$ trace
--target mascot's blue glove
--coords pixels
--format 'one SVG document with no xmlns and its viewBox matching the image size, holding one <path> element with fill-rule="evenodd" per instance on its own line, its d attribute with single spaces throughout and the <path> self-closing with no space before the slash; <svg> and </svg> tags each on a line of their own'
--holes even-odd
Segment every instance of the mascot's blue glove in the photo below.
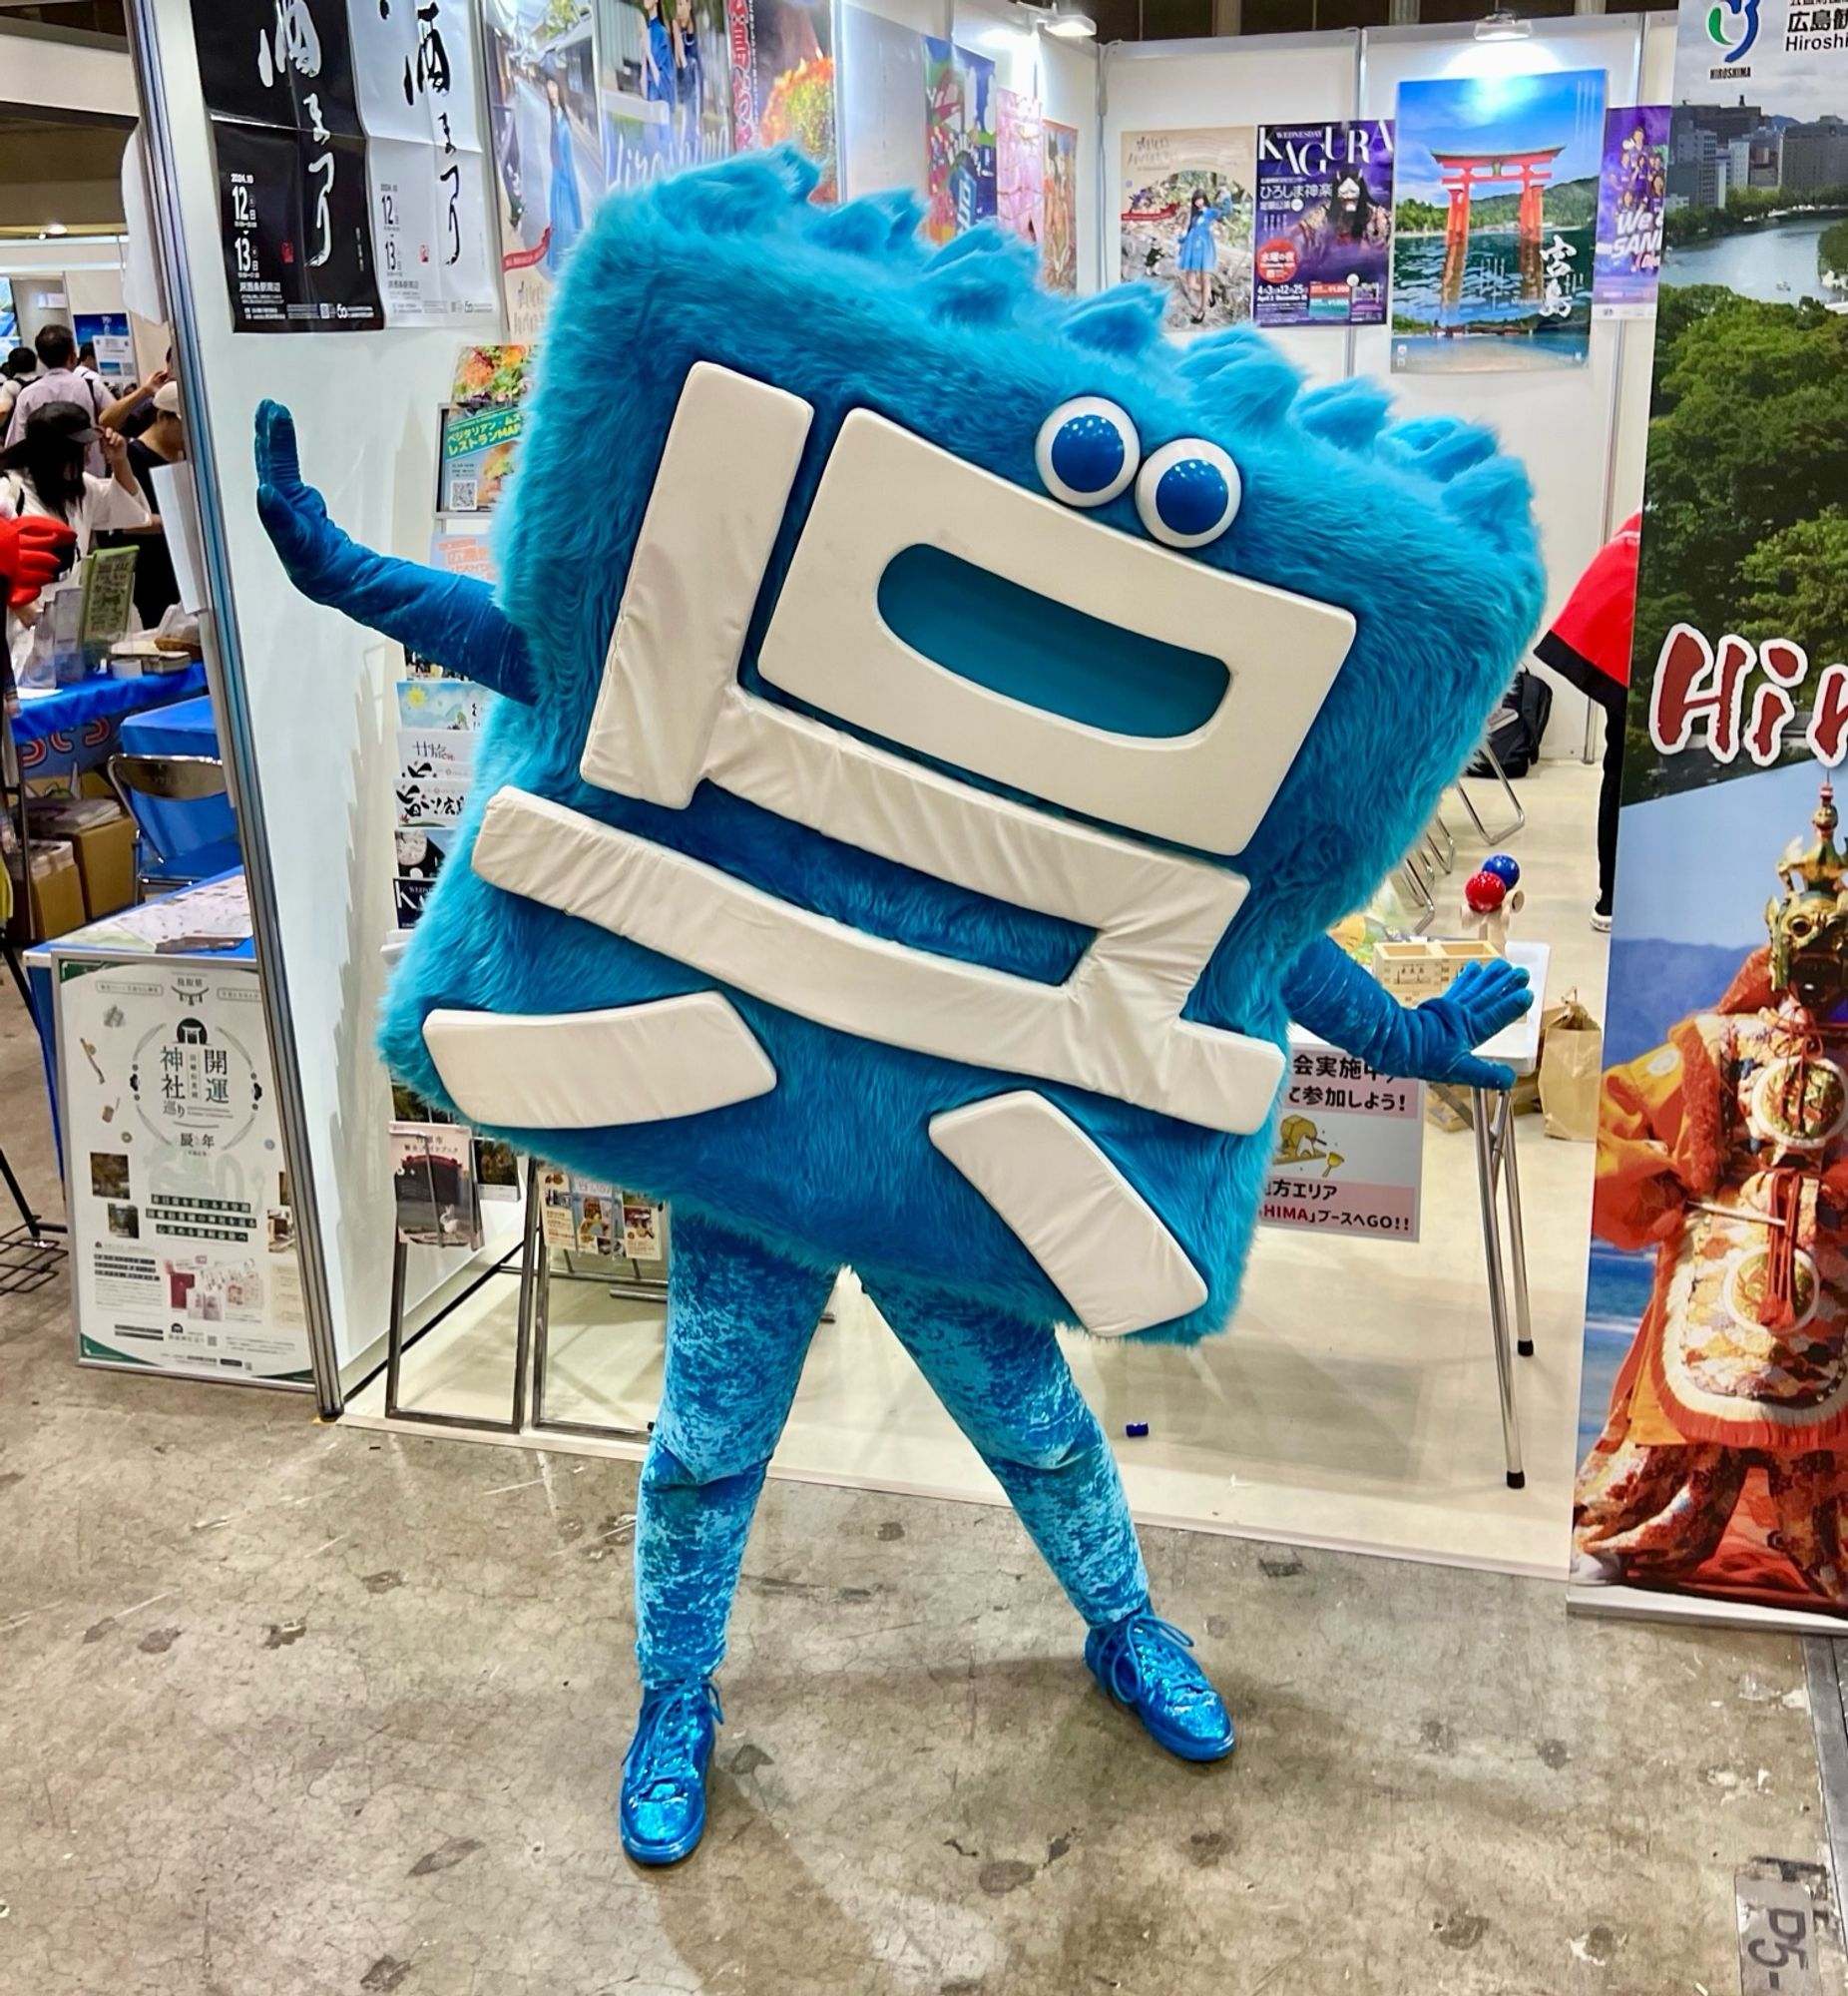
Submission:
<svg viewBox="0 0 1848 1996">
<path fill-rule="evenodd" d="M 300 478 L 294 425 L 288 409 L 265 398 L 256 411 L 255 447 L 258 515 L 291 580 L 301 592 L 490 689 L 529 704 L 535 699 L 536 685 L 524 639 L 494 604 L 492 590 L 478 578 L 444 574 L 370 551 L 349 539 L 330 519 L 320 494 Z"/>
<path fill-rule="evenodd" d="M 1516 1077 L 1507 1065 L 1478 1059 L 1471 1050 L 1525 1014 L 1533 1002 L 1527 970 L 1502 961 L 1468 963 L 1445 994 L 1406 1008 L 1325 935 L 1299 955 L 1284 979 L 1283 993 L 1290 1016 L 1313 1033 L 1389 1075 L 1496 1090 L 1509 1089 Z"/>
</svg>

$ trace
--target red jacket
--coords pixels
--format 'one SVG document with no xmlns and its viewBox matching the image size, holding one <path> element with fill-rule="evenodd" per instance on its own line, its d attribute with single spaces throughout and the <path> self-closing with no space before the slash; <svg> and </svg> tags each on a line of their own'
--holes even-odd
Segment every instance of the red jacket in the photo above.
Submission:
<svg viewBox="0 0 1848 1996">
<path fill-rule="evenodd" d="M 1596 679 L 1601 676 L 1620 688 L 1628 684 L 1638 565 L 1640 513 L 1631 516 L 1593 558 L 1551 628 L 1535 647 L 1537 656 L 1582 691 L 1597 695 Z"/>
</svg>

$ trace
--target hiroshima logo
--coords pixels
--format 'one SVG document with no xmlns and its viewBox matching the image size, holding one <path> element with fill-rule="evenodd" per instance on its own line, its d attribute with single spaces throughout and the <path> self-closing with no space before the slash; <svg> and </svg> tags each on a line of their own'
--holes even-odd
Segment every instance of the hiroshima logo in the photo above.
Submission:
<svg viewBox="0 0 1848 1996">
<path fill-rule="evenodd" d="M 1710 41 L 1725 51 L 1724 61 L 1729 65 L 1739 62 L 1751 48 L 1758 30 L 1759 0 L 1720 0 L 1708 12 L 1706 27 Z M 1736 32 L 1739 37 L 1735 46 L 1727 47 Z"/>
</svg>

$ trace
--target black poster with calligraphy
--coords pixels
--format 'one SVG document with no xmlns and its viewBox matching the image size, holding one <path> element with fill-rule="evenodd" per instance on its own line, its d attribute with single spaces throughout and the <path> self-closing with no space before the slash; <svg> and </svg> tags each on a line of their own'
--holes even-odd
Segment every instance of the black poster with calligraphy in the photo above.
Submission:
<svg viewBox="0 0 1848 1996">
<path fill-rule="evenodd" d="M 307 99 L 316 99 L 321 130 L 350 137 L 362 137 L 344 0 L 192 0 L 202 88 L 212 118 L 313 131 L 316 112 Z"/>
<path fill-rule="evenodd" d="M 220 190 L 221 232 L 234 330 L 253 332 L 373 330 L 384 323 L 371 237 L 366 147 L 358 111 L 344 0 L 192 0 L 202 88 L 211 117 Z"/>
</svg>

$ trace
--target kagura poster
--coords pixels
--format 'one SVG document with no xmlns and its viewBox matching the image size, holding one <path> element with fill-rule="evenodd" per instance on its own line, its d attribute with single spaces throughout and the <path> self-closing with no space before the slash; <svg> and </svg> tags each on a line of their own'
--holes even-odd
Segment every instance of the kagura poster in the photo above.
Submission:
<svg viewBox="0 0 1848 1996">
<path fill-rule="evenodd" d="M 1597 216 L 1603 151 L 1606 78 L 1601 70 L 1406 81 L 1398 86 L 1391 294 L 1392 368 L 1394 372 L 1443 372 L 1581 366 L 1588 360 Z"/>
<path fill-rule="evenodd" d="M 1665 1594 L 1840 1618 L 1848 1614 L 1848 877 L 1841 812 L 1848 731 L 1848 635 L 1842 612 L 1848 529 L 1838 501 L 1848 469 L 1848 379 L 1840 365 L 1840 322 L 1818 299 L 1819 216 L 1750 221 L 1750 204 L 1719 208 L 1701 134 L 1728 130 L 1741 92 L 1786 134 L 1783 161 L 1800 164 L 1787 132 L 1848 111 L 1848 53 L 1807 32 L 1807 11 L 1766 4 L 1751 41 L 1716 83 L 1706 0 L 1681 10 L 1671 158 L 1685 157 L 1689 184 L 1666 219 L 1620 810 L 1574 1524 L 1575 1599 L 1611 1608 Z"/>
<path fill-rule="evenodd" d="M 1184 339 L 1250 317 L 1256 137 L 1250 126 L 1125 134 L 1122 139 L 1120 220 L 1121 277 L 1154 280 L 1169 292 L 1164 325 Z"/>
<path fill-rule="evenodd" d="M 1385 317 L 1392 219 L 1393 147 L 1391 121 L 1260 127 L 1257 135 L 1253 317 L 1260 326 L 1381 324 Z"/>
<path fill-rule="evenodd" d="M 311 1374 L 288 1175 L 281 1147 L 257 973 L 251 965 L 151 958 L 103 963 L 58 957 L 56 1001 L 79 1356 L 88 1362 L 243 1382 L 307 1385 Z"/>
<path fill-rule="evenodd" d="M 821 178 L 811 198 L 820 204 L 837 200 L 838 178 L 835 76 L 830 9 L 811 0 L 725 0 L 730 76 L 732 142 L 738 151 L 792 144 L 820 168 Z"/>
<path fill-rule="evenodd" d="M 1608 112 L 1600 189 L 1594 284 L 1595 315 L 1614 318 L 1646 317 L 1654 310 L 1664 234 L 1669 122 L 1668 106 L 1616 107 Z"/>
</svg>

